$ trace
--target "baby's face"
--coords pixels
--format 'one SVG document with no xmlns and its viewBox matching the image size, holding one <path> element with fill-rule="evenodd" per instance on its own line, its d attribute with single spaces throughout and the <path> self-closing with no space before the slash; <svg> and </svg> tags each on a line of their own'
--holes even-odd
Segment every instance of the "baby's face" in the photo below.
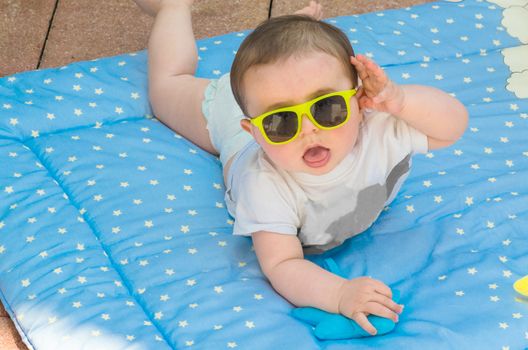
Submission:
<svg viewBox="0 0 528 350">
<path fill-rule="evenodd" d="M 252 67 L 246 73 L 244 79 L 244 93 L 247 111 L 252 118 L 264 113 L 279 108 L 300 104 L 322 95 L 333 92 L 353 89 L 353 85 L 348 72 L 336 58 L 325 53 L 315 52 L 299 57 L 292 57 L 276 63 Z M 269 144 L 258 129 L 246 120 L 242 120 L 242 128 L 251 133 L 257 142 L 275 165 L 287 171 L 308 173 L 314 175 L 322 175 L 334 169 L 352 149 L 356 143 L 361 117 L 356 97 L 352 96 L 350 100 L 350 119 L 343 125 L 333 130 L 323 130 L 314 125 L 307 117 L 303 115 L 300 134 L 295 140 L 289 143 L 280 145 Z"/>
</svg>

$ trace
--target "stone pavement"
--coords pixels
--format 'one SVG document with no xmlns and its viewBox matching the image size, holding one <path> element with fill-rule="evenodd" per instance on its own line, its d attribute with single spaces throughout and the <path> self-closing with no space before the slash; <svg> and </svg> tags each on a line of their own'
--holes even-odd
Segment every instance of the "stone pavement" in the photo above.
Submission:
<svg viewBox="0 0 528 350">
<path fill-rule="evenodd" d="M 146 48 L 149 30 L 154 20 L 140 11 L 132 0 L 0 0 L 0 77 L 23 71 L 60 66 L 74 62 L 138 51 Z M 268 17 L 270 13 L 274 16 L 293 12 L 307 4 L 309 0 L 200 0 L 195 3 L 193 10 L 194 33 L 197 38 L 208 37 L 251 28 Z M 400 8 L 427 2 L 432 0 L 320 0 L 324 7 L 325 17 L 363 13 L 392 8 Z M 13 324 L 0 303 L 0 350 L 26 350 L 25 346 L 22 342 Z"/>
<path fill-rule="evenodd" d="M 86 60 L 142 50 L 146 47 L 152 19 L 140 11 L 132 0 L 0 0 L 0 77 L 27 70 L 61 66 L 74 61 Z M 293 12 L 307 4 L 308 0 L 197 0 L 193 10 L 194 29 L 197 39 L 251 28 L 268 17 L 269 13 L 274 16 Z M 325 8 L 325 17 L 368 12 L 389 8 L 400 8 L 431 0 L 320 0 Z"/>
</svg>

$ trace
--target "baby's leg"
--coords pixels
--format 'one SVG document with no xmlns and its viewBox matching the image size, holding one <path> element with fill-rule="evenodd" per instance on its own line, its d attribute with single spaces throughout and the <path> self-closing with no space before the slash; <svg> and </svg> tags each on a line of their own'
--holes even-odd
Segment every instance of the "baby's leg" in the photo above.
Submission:
<svg viewBox="0 0 528 350">
<path fill-rule="evenodd" d="M 204 92 L 210 81 L 206 79 L 198 78 L 194 76 L 197 64 L 197 50 L 191 22 L 191 10 L 192 0 L 133 0 L 148 14 L 155 15 L 155 21 L 149 39 L 148 47 L 149 91 L 150 101 L 155 115 L 166 125 L 205 150 L 214 154 L 218 154 L 211 142 L 202 110 L 202 102 L 204 98 Z"/>
</svg>

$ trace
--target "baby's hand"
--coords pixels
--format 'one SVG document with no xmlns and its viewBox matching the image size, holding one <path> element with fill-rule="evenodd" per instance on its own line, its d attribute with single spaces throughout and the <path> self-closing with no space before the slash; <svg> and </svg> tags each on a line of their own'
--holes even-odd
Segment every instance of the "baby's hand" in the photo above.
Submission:
<svg viewBox="0 0 528 350">
<path fill-rule="evenodd" d="M 398 320 L 398 315 L 403 311 L 403 307 L 392 300 L 392 293 L 390 288 L 380 281 L 367 277 L 361 277 L 350 280 L 347 280 L 342 286 L 340 291 L 339 312 L 345 316 L 357 322 L 357 324 L 370 334 L 374 335 L 378 332 L 366 317 L 371 314 L 390 319 L 396 323 Z"/>
<path fill-rule="evenodd" d="M 404 92 L 401 87 L 389 79 L 383 69 L 373 61 L 362 55 L 358 55 L 350 58 L 351 62 L 355 67 L 361 80 L 362 85 L 358 94 L 360 108 L 368 108 L 396 115 L 404 108 Z"/>
</svg>

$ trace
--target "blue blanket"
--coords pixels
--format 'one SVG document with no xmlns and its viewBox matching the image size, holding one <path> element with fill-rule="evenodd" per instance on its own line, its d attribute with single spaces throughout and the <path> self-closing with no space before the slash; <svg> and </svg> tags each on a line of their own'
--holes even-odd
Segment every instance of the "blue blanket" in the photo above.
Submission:
<svg viewBox="0 0 528 350">
<path fill-rule="evenodd" d="M 524 23 L 528 23 L 527 8 L 474 0 L 458 2 L 439 2 L 398 10 L 330 19 L 348 34 L 357 52 L 373 57 L 398 83 L 434 85 L 454 94 L 466 105 L 470 113 L 469 129 L 453 147 L 414 157 L 413 171 L 396 199 L 369 230 L 324 255 L 308 257 L 318 263 L 331 256 L 349 278 L 370 274 L 399 290 L 405 309 L 395 330 L 384 336 L 350 340 L 318 341 L 310 326 L 291 317 L 292 306 L 276 293 L 262 274 L 248 238 L 231 236 L 233 220 L 225 209 L 220 161 L 174 133 L 152 117 L 147 97 L 146 52 L 72 64 L 61 68 L 22 73 L 0 80 L 0 298 L 30 349 L 252 349 L 521 349 L 528 346 L 528 303 L 511 288 L 516 279 L 528 274 L 528 91 L 528 58 Z M 214 78 L 228 71 L 235 51 L 247 32 L 241 32 L 199 41 L 199 75 Z"/>
</svg>

